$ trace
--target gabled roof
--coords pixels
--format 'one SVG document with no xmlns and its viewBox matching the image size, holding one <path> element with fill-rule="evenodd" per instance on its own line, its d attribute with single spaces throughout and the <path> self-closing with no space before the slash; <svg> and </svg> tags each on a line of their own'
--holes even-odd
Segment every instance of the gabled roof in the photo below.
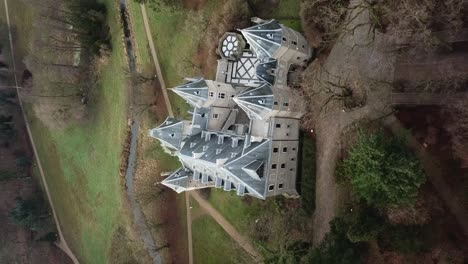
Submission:
<svg viewBox="0 0 468 264">
<path fill-rule="evenodd" d="M 201 108 L 205 102 L 208 98 L 208 87 L 205 80 L 202 78 L 186 78 L 188 82 L 182 85 L 173 88 L 172 91 L 176 93 L 183 98 L 190 104 L 195 107 Z"/>
<path fill-rule="evenodd" d="M 266 58 L 273 57 L 274 53 L 278 50 L 281 45 L 282 37 L 282 29 L 280 25 L 276 20 L 272 19 L 262 24 L 257 25 L 241 30 L 241 32 L 254 51 L 258 57 L 262 59 Z"/>
<path fill-rule="evenodd" d="M 198 181 L 193 180 L 193 172 L 185 168 L 180 168 L 174 172 L 160 183 L 172 189 L 178 193 L 185 191 L 202 188 L 206 187 L 210 187 L 214 186 L 214 182 L 210 181 L 205 183 Z"/>
<path fill-rule="evenodd" d="M 161 141 L 163 144 L 176 150 L 180 149 L 180 145 L 182 140 L 182 134 L 183 122 L 178 120 L 174 118 L 168 117 L 160 126 L 149 131 L 151 137 L 153 137 Z"/>
<path fill-rule="evenodd" d="M 238 95 L 239 96 L 234 97 L 234 101 L 248 114 L 250 118 L 259 119 L 263 119 L 272 109 L 274 100 L 274 96 L 271 87 L 267 82 L 258 87 L 250 88 Z"/>
</svg>

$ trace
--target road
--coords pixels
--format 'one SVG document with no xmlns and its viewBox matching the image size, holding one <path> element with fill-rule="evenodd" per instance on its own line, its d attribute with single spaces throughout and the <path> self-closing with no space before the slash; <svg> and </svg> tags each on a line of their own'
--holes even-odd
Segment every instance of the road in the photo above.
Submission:
<svg viewBox="0 0 468 264">
<path fill-rule="evenodd" d="M 260 263 L 263 259 L 261 255 L 257 252 L 248 239 L 241 235 L 235 228 L 235 227 L 230 224 L 228 220 L 224 218 L 221 214 L 196 192 L 189 192 L 188 194 L 195 199 L 198 203 L 228 234 L 235 241 L 254 259 L 254 263 Z"/>
<path fill-rule="evenodd" d="M 11 31 L 10 19 L 9 17 L 8 0 L 4 0 L 5 9 L 8 31 L 11 53 L 12 59 L 12 63 L 17 94 L 20 107 L 23 115 L 24 121 L 27 131 L 32 147 L 36 161 L 40 174 L 41 179 L 53 214 L 54 220 L 56 224 L 59 237 L 59 241 L 55 244 L 66 253 L 70 257 L 73 262 L 77 264 L 79 263 L 77 259 L 69 247 L 64 237 L 56 211 L 53 202 L 49 189 L 48 185 L 38 153 L 31 131 L 29 122 L 25 112 L 21 97 L 20 90 L 18 84 L 18 80 L 16 74 L 16 67 L 14 51 L 13 39 Z"/>
</svg>

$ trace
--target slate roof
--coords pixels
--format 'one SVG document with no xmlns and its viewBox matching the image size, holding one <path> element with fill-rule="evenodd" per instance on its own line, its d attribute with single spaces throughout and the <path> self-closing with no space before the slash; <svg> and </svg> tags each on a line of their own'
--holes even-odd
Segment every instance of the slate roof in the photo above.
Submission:
<svg viewBox="0 0 468 264">
<path fill-rule="evenodd" d="M 280 25 L 276 20 L 272 19 L 263 24 L 256 25 L 245 29 L 242 29 L 241 32 L 256 54 L 258 58 L 263 59 L 273 57 L 274 53 L 280 48 L 282 39 L 282 29 Z"/>
<path fill-rule="evenodd" d="M 256 68 L 256 76 L 260 79 L 270 84 L 270 85 L 274 85 L 275 79 L 274 71 L 277 67 L 277 63 L 278 64 L 276 59 L 271 59 L 266 61 L 265 61 L 258 64 Z"/>
<path fill-rule="evenodd" d="M 268 83 L 265 83 L 258 87 L 250 88 L 235 97 L 234 96 L 234 101 L 248 114 L 250 118 L 258 119 L 262 119 L 272 110 L 274 101 L 274 96 L 271 87 Z"/>
<path fill-rule="evenodd" d="M 160 140 L 166 145 L 173 149 L 178 150 L 182 141 L 182 134 L 183 122 L 178 120 L 174 118 L 169 117 L 158 127 L 150 130 L 150 136 Z"/>
<path fill-rule="evenodd" d="M 208 87 L 205 80 L 202 78 L 193 78 L 189 79 L 185 79 L 189 81 L 182 85 L 176 87 L 171 90 L 176 93 L 183 98 L 193 106 L 196 107 L 201 108 L 208 98 Z"/>
</svg>

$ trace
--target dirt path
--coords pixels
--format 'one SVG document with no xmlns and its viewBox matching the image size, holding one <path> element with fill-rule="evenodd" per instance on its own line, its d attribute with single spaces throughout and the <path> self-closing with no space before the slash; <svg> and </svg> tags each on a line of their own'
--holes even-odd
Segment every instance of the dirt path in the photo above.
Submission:
<svg viewBox="0 0 468 264">
<path fill-rule="evenodd" d="M 363 25 L 350 32 L 343 35 L 333 47 L 325 62 L 321 64 L 327 75 L 320 70 L 314 69 L 315 78 L 319 81 L 314 86 L 319 88 L 328 81 L 339 83 L 345 81 L 354 86 L 368 87 L 362 88 L 367 94 L 367 99 L 364 107 L 349 111 L 345 109 L 342 102 L 329 103 L 325 109 L 319 109 L 329 96 L 329 94 L 323 94 L 312 98 L 313 102 L 312 111 L 317 114 L 315 125 L 316 134 L 317 140 L 317 146 L 316 161 L 317 165 L 316 178 L 316 207 L 313 218 L 314 224 L 313 241 L 314 245 L 319 245 L 330 229 L 329 224 L 335 217 L 340 203 L 338 188 L 335 177 L 335 170 L 341 147 L 340 139 L 345 129 L 355 122 L 364 118 L 376 118 L 385 115 L 389 110 L 390 89 L 379 91 L 372 90 L 367 85 L 377 80 L 384 82 L 391 82 L 392 78 L 394 57 L 385 51 L 385 41 L 381 35 L 375 35 L 375 41 L 368 26 L 369 16 L 367 12 L 355 7 L 350 15 L 356 18 L 346 26 L 353 28 L 357 25 Z M 356 5 L 361 0 L 355 0 L 351 5 Z"/>
<path fill-rule="evenodd" d="M 145 30 L 148 42 L 153 60 L 157 75 L 158 79 L 160 83 L 168 113 L 170 117 L 174 117 L 174 115 L 172 109 L 171 103 L 168 96 L 167 89 L 163 76 L 160 65 L 157 55 L 152 36 L 151 30 L 149 24 L 146 8 L 144 3 L 143 3 L 139 6 L 141 7 L 141 11 L 144 23 Z"/>
<path fill-rule="evenodd" d="M 431 182 L 435 189 L 457 221 L 463 232 L 466 238 L 468 238 L 468 212 L 462 205 L 463 203 L 454 197 L 450 187 L 446 182 L 444 178 L 444 173 L 438 165 L 438 161 L 429 154 L 425 149 L 417 140 L 415 137 L 409 137 L 407 141 L 407 146 L 414 151 L 421 163 L 427 176 Z M 394 134 L 403 134 L 406 130 L 400 122 L 393 116 L 387 118 L 386 123 Z"/>
<path fill-rule="evenodd" d="M 263 259 L 261 255 L 257 252 L 250 242 L 235 229 L 235 227 L 230 224 L 228 220 L 227 220 L 215 209 L 205 200 L 196 192 L 188 192 L 187 195 L 193 197 L 203 209 L 228 233 L 230 237 L 234 240 L 253 258 L 255 263 L 260 263 Z"/>
<path fill-rule="evenodd" d="M 54 220 L 56 224 L 59 237 L 59 242 L 57 242 L 57 246 L 63 250 L 71 259 L 75 263 L 79 263 L 77 259 L 69 247 L 63 235 L 59 220 L 55 210 L 52 198 L 50 194 L 47 182 L 40 160 L 37 149 L 35 145 L 33 136 L 32 135 L 29 122 L 25 113 L 18 85 L 18 80 L 16 74 L 16 68 L 14 52 L 14 48 L 10 22 L 9 15 L 8 4 L 8 0 L 4 0 L 5 10 L 8 30 L 10 46 L 12 58 L 12 63 L 17 94 L 19 103 L 23 116 L 25 124 L 37 164 L 46 194 L 52 210 Z"/>
</svg>

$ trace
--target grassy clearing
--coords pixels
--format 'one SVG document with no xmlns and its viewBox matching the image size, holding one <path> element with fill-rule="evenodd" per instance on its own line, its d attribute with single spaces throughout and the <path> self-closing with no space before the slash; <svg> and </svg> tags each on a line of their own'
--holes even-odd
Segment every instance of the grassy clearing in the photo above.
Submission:
<svg viewBox="0 0 468 264">
<path fill-rule="evenodd" d="M 276 19 L 286 26 L 290 27 L 302 33 L 302 28 L 300 16 L 300 0 L 281 0 L 278 7 L 275 9 L 271 15 L 271 17 Z"/>
<path fill-rule="evenodd" d="M 107 64 L 102 66 L 100 80 L 92 95 L 94 104 L 90 111 L 91 121 L 85 124 L 73 125 L 63 130 L 50 130 L 37 119 L 32 111 L 27 111 L 32 124 L 32 130 L 46 175 L 53 201 L 57 211 L 64 234 L 73 251 L 83 263 L 110 263 L 110 250 L 127 250 L 128 245 L 124 243 L 118 243 L 118 247 L 123 247 L 116 249 L 113 239 L 119 226 L 129 225 L 129 218 L 122 204 L 123 190 L 119 173 L 120 159 L 124 138 L 126 134 L 127 84 L 124 74 L 120 74 L 127 64 L 121 38 L 122 34 L 119 17 L 117 2 L 110 0 L 105 0 L 109 14 L 109 23 L 113 40 L 113 50 Z M 27 6 L 22 5 L 20 1 L 9 1 L 13 20 L 17 28 L 18 44 L 18 56 L 26 54 L 28 49 L 27 42 L 28 33 L 32 28 L 33 16 L 24 14 L 32 14 Z"/>
<path fill-rule="evenodd" d="M 229 263 L 252 263 L 252 259 L 240 248 L 236 242 L 232 240 L 224 230 L 208 215 L 202 215 L 192 222 L 194 263 L 206 264 Z M 191 204 L 194 205 L 192 209 L 192 214 L 199 215 L 201 208 L 199 208 L 196 201 L 191 200 Z"/>
</svg>

